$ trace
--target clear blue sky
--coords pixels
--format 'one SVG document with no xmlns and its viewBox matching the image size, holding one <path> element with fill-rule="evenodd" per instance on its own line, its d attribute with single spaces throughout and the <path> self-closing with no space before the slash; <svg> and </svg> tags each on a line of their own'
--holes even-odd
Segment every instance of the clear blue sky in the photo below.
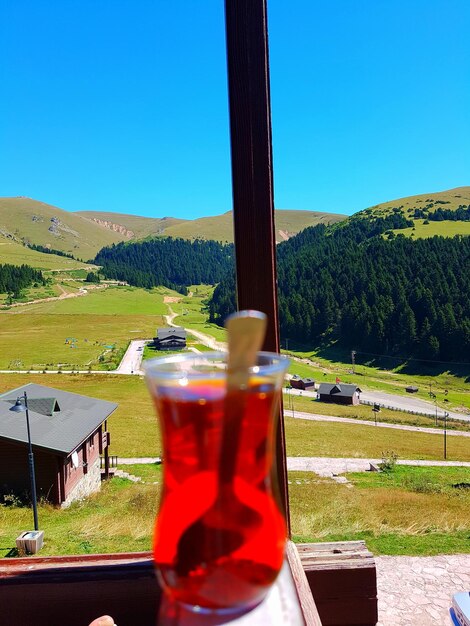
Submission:
<svg viewBox="0 0 470 626">
<path fill-rule="evenodd" d="M 225 212 L 231 208 L 231 194 L 223 0 L 3 0 L 0 11 L 0 196 L 26 195 L 71 211 L 92 210 L 191 218 Z M 470 1 L 461 0 L 268 0 L 271 71 L 275 207 L 351 213 L 381 201 L 470 184 Z"/>
</svg>

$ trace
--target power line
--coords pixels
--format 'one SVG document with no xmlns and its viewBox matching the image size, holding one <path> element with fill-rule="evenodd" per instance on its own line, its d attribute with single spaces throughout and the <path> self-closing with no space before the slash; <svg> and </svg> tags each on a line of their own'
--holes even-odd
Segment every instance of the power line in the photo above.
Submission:
<svg viewBox="0 0 470 626">
<path fill-rule="evenodd" d="M 452 365 L 463 365 L 470 366 L 470 362 L 463 362 L 447 361 L 424 359 L 419 359 L 410 357 L 396 356 L 387 355 L 381 354 L 377 354 L 368 352 L 356 351 L 356 354 L 359 354 L 383 358 L 387 358 L 396 360 L 409 361 L 423 362 L 430 363 L 438 363 Z"/>
</svg>

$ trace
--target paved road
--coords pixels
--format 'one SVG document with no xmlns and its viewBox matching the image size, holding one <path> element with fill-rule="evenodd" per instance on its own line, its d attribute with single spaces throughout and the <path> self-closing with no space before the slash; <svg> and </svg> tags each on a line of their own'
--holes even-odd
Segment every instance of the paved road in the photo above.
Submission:
<svg viewBox="0 0 470 626">
<path fill-rule="evenodd" d="M 308 471 L 316 473 L 321 476 L 330 476 L 333 474 L 342 474 L 350 472 L 369 471 L 371 463 L 376 464 L 381 462 L 381 459 L 347 458 L 319 457 L 287 457 L 287 469 L 290 471 Z M 434 467 L 470 467 L 470 462 L 446 461 L 412 460 L 399 460 L 396 464 L 403 465 Z M 141 457 L 125 458 L 119 457 L 117 461 L 119 465 L 162 463 L 161 457 Z"/>
<path fill-rule="evenodd" d="M 435 414 L 435 405 L 422 399 L 407 396 L 401 396 L 397 394 L 389 394 L 382 392 L 362 391 L 361 396 L 361 401 L 365 401 L 373 403 L 378 403 L 386 407 L 392 407 L 396 409 L 411 412 L 416 412 L 434 416 Z M 314 399 L 318 396 L 316 391 L 300 390 L 291 388 L 288 392 L 293 395 L 308 397 Z M 470 421 L 470 415 L 463 413 L 448 411 L 449 418 L 464 421 Z M 438 419 L 442 420 L 444 416 L 444 412 L 442 408 L 438 407 Z"/>
<path fill-rule="evenodd" d="M 435 404 L 409 395 L 403 396 L 395 394 L 389 394 L 381 392 L 366 391 L 361 393 L 361 399 L 372 403 L 377 402 L 383 405 L 405 410 L 421 412 L 426 412 L 435 416 L 436 409 Z M 462 413 L 448 411 L 450 418 L 466 421 L 470 421 L 470 415 Z M 438 418 L 444 418 L 444 409 L 438 406 Z"/>
<path fill-rule="evenodd" d="M 118 367 L 115 371 L 116 374 L 142 374 L 141 368 L 144 345 L 148 342 L 145 340 L 132 340 L 129 345 Z"/>
<path fill-rule="evenodd" d="M 287 467 L 289 471 L 301 471 L 312 472 L 324 477 L 330 477 L 334 475 L 339 475 L 351 472 L 356 472 L 369 471 L 371 464 L 376 465 L 381 462 L 381 459 L 347 458 L 311 457 L 288 457 L 287 462 Z M 407 466 L 434 467 L 470 467 L 470 462 L 444 461 L 412 460 L 398 460 L 396 464 Z"/>
<path fill-rule="evenodd" d="M 293 411 L 284 407 L 284 415 L 299 419 L 303 419 L 313 421 L 321 421 L 343 423 L 373 427 L 416 432 L 439 435 L 442 437 L 444 432 L 442 426 L 438 428 L 412 426 L 401 424 L 396 424 L 378 421 L 377 424 L 373 421 L 362 420 L 353 418 L 348 418 L 332 416 L 327 416 L 320 414 L 314 414 L 295 410 Z M 451 430 L 447 429 L 447 436 L 457 436 L 470 437 L 470 431 Z"/>
<path fill-rule="evenodd" d="M 150 340 L 132 340 L 129 345 L 117 369 L 108 371 L 104 370 L 60 370 L 60 374 L 69 374 L 73 373 L 86 374 L 99 374 L 103 375 L 108 374 L 115 375 L 139 375 L 143 374 L 141 368 L 144 345 Z M 25 373 L 38 374 L 43 372 L 43 370 L 0 370 L 0 373 Z M 57 374 L 59 370 L 46 370 L 45 374 Z"/>
</svg>

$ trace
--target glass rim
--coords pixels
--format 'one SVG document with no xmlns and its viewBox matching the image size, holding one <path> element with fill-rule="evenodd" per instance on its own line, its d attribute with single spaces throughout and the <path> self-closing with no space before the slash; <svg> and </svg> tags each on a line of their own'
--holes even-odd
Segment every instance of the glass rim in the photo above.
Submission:
<svg viewBox="0 0 470 626">
<path fill-rule="evenodd" d="M 167 369 L 163 366 L 175 365 L 199 360 L 202 364 L 207 359 L 209 366 L 211 362 L 222 361 L 227 362 L 227 358 L 228 352 L 222 351 L 205 351 L 207 352 L 195 353 L 173 354 L 168 356 L 152 358 L 142 363 L 142 367 L 147 378 L 158 378 L 171 380 L 180 378 L 184 374 L 188 375 L 192 378 L 207 377 L 207 376 L 225 378 L 226 376 L 226 369 L 220 370 L 192 370 L 188 372 L 181 368 Z M 275 352 L 263 351 L 257 353 L 258 359 L 262 358 L 271 359 L 271 363 L 256 365 L 248 369 L 250 375 L 269 376 L 277 375 L 287 368 L 290 359 L 286 356 Z"/>
</svg>

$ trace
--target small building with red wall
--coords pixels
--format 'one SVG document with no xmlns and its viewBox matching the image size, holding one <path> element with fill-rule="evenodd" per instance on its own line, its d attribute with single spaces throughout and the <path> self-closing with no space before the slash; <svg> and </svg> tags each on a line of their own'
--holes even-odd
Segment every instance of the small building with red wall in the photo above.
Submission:
<svg viewBox="0 0 470 626">
<path fill-rule="evenodd" d="M 303 390 L 307 390 L 311 388 L 315 389 L 315 381 L 311 378 L 302 378 L 297 375 L 293 375 L 289 381 L 291 386 L 296 389 Z"/>
<path fill-rule="evenodd" d="M 56 505 L 67 506 L 74 500 L 85 497 L 100 489 L 101 479 L 100 456 L 103 452 L 108 459 L 109 434 L 106 421 L 116 408 L 118 404 L 32 383 L 0 395 L 0 497 L 11 493 L 21 497 L 30 494 L 27 429 L 25 412 L 18 413 L 10 410 L 26 391 L 38 497 L 43 498 Z"/>
<path fill-rule="evenodd" d="M 323 402 L 351 405 L 356 405 L 360 404 L 360 397 L 361 389 L 357 386 L 353 384 L 337 383 L 320 383 L 318 390 L 318 399 Z"/>
</svg>

